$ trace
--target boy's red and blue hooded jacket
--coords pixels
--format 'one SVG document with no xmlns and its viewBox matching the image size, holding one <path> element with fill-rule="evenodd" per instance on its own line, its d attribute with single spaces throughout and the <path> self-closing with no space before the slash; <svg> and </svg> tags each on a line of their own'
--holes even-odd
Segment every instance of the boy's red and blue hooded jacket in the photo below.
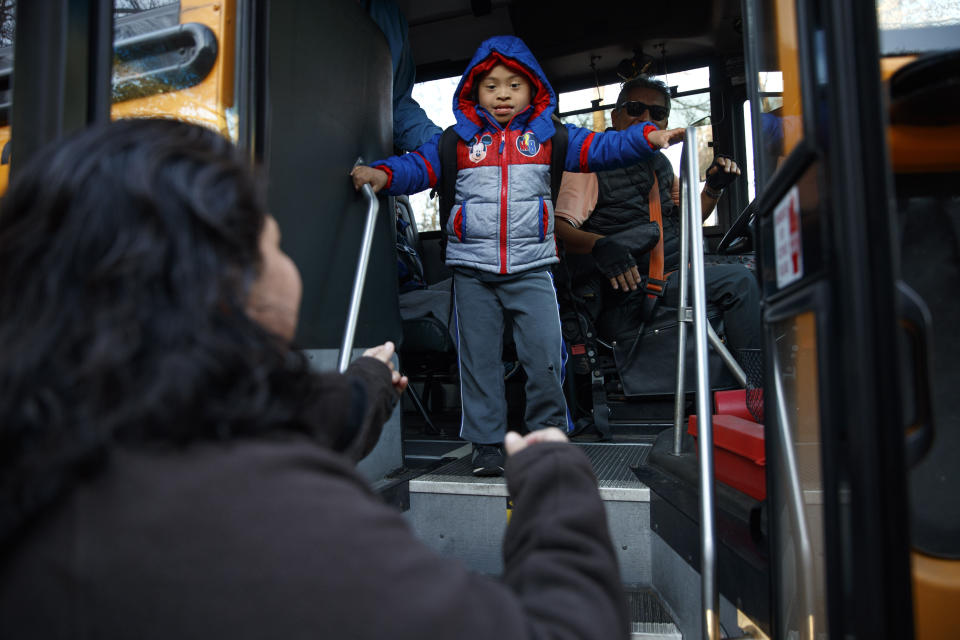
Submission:
<svg viewBox="0 0 960 640">
<path fill-rule="evenodd" d="M 502 274 L 512 274 L 558 261 L 554 237 L 554 213 L 550 195 L 551 138 L 556 130 L 552 116 L 556 108 L 556 95 L 534 57 L 522 40 L 512 36 L 496 36 L 482 42 L 462 77 L 454 95 L 453 107 L 457 122 L 453 129 L 458 133 L 456 199 L 444 230 L 448 237 L 446 263 Z M 649 122 L 620 131 L 597 132 L 567 124 L 569 134 L 564 171 L 590 172 L 632 165 L 645 160 L 658 150 L 648 143 L 646 134 L 657 127 Z M 502 127 L 472 96 L 479 80 L 498 63 L 521 72 L 531 80 L 533 92 L 531 104 Z M 440 178 L 439 134 L 412 153 L 371 163 L 388 174 L 387 190 L 394 195 L 415 193 L 435 186 Z"/>
</svg>

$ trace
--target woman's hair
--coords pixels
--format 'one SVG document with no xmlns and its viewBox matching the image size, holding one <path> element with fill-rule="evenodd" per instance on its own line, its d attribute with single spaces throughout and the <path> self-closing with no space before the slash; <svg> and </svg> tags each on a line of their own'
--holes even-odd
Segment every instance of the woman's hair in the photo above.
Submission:
<svg viewBox="0 0 960 640">
<path fill-rule="evenodd" d="M 245 301 L 260 264 L 259 238 L 266 218 L 262 190 L 245 160 L 228 141 L 210 130 L 170 120 L 127 120 L 91 128 L 37 154 L 17 174 L 0 206 L 0 505 L 0 540 L 63 492 L 80 475 L 102 467 L 113 442 L 161 441 L 182 445 L 191 441 L 252 435 L 276 428 L 308 431 L 318 410 L 308 402 L 319 383 L 302 358 L 246 316 Z"/>
</svg>

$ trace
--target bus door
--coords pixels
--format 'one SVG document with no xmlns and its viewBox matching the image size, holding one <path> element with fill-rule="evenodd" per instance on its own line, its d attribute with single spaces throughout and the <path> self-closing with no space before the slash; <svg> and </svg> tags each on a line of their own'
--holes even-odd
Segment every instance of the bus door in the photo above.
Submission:
<svg viewBox="0 0 960 640">
<path fill-rule="evenodd" d="M 908 479 L 912 582 L 915 639 L 920 640 L 956 637 L 956 606 L 960 599 L 960 469 L 956 462 L 960 446 L 960 396 L 956 392 L 960 379 L 960 333 L 960 301 L 955 294 L 960 288 L 960 69 L 960 4 L 925 3 L 906 12 L 898 3 L 878 3 L 881 43 L 881 71 L 889 103 L 888 143 L 895 186 L 895 206 L 901 274 L 915 315 L 903 322 L 908 332 L 907 350 L 919 349 L 928 358 L 915 360 L 916 374 L 929 380 L 929 396 L 908 397 L 907 405 L 918 426 L 911 430 L 907 453 L 910 466 Z M 924 335 L 913 328 L 919 324 L 931 328 Z M 922 423 L 933 424 L 933 429 L 921 429 Z"/>
<path fill-rule="evenodd" d="M 773 637 L 811 639 L 825 637 L 912 637 L 905 489 L 904 434 L 898 341 L 898 305 L 890 198 L 892 192 L 882 108 L 876 11 L 873 3 L 838 3 L 827 0 L 745 0 L 747 74 L 757 177 L 757 236 L 762 274 L 765 357 L 765 398 L 768 497 L 771 538 Z"/>
<path fill-rule="evenodd" d="M 296 343 L 320 369 L 336 369 L 350 303 L 365 225 L 367 202 L 354 189 L 348 174 L 359 157 L 368 163 L 392 153 L 392 64 L 385 36 L 358 2 L 351 1 L 285 0 L 268 3 L 269 82 L 265 130 L 268 135 L 264 158 L 269 171 L 269 207 L 283 230 L 284 248 L 300 268 L 304 289 Z M 390 340 L 401 345 L 396 244 L 396 220 L 392 198 L 381 194 L 353 344 L 359 350 Z M 378 480 L 403 465 L 399 412 L 394 413 L 377 446 L 358 468 L 371 480 Z"/>
</svg>

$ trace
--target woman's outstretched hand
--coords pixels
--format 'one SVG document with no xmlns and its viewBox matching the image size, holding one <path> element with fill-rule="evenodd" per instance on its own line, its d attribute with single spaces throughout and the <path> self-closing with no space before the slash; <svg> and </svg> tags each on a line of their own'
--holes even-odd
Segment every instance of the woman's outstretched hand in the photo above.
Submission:
<svg viewBox="0 0 960 640">
<path fill-rule="evenodd" d="M 380 345 L 366 350 L 363 354 L 363 356 L 371 357 L 381 361 L 390 369 L 392 377 L 393 386 L 397 393 L 402 393 L 406 388 L 408 384 L 408 378 L 400 374 L 394 367 L 392 358 L 395 352 L 395 346 L 393 342 L 388 341 Z"/>
<path fill-rule="evenodd" d="M 569 442 L 565 433 L 556 427 L 551 427 L 532 431 L 525 436 L 521 436 L 517 433 L 512 431 L 507 433 L 504 440 L 504 445 L 507 455 L 513 455 L 526 448 L 532 445 L 543 442 Z"/>
</svg>

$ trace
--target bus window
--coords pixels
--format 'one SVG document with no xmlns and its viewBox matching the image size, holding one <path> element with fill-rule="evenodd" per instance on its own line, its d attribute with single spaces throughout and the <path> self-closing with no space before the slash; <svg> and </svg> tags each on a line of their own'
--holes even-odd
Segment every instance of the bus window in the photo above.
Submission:
<svg viewBox="0 0 960 640">
<path fill-rule="evenodd" d="M 11 89 L 13 69 L 13 50 L 15 31 L 15 12 L 16 4 L 15 0 L 0 0 L 0 147 L 2 151 L 0 155 L 0 193 L 5 192 L 9 175 L 10 161 L 9 121 L 12 105 L 12 94 Z"/>
<path fill-rule="evenodd" d="M 668 124 L 669 128 L 694 126 L 697 131 L 699 173 L 697 191 L 702 191 L 705 181 L 705 174 L 714 157 L 713 140 L 713 127 L 711 121 L 711 107 L 708 66 L 677 73 L 671 73 L 657 78 L 671 86 L 673 96 Z M 680 176 L 680 164 L 683 145 L 673 145 L 663 152 L 670 160 L 676 176 Z M 705 228 L 718 225 L 716 209 L 704 222 Z"/>
<path fill-rule="evenodd" d="M 558 113 L 564 114 L 559 117 L 564 124 L 569 124 L 590 129 L 594 131 L 602 131 L 612 126 L 610 112 L 618 96 L 620 89 L 620 83 L 606 85 L 562 93 L 558 95 Z"/>
<path fill-rule="evenodd" d="M 412 96 L 424 110 L 428 117 L 438 126 L 444 129 L 456 123 L 452 108 L 452 102 L 453 94 L 460 80 L 460 75 L 452 77 L 417 83 L 413 87 Z M 439 216 L 439 198 L 430 198 L 428 190 L 408 196 L 414 214 L 418 231 L 434 231 L 440 229 Z"/>
<path fill-rule="evenodd" d="M 700 171 L 698 191 L 705 184 L 705 172 L 715 156 L 712 146 L 713 130 L 710 120 L 711 106 L 709 86 L 709 67 L 702 67 L 680 72 L 651 77 L 664 82 L 671 88 L 672 98 L 668 126 L 682 128 L 695 125 L 698 131 L 698 156 Z M 614 84 L 563 93 L 558 96 L 560 117 L 562 122 L 601 132 L 612 125 L 610 113 L 615 104 L 622 84 Z M 682 145 L 674 145 L 663 152 L 672 164 L 675 175 L 679 176 Z M 703 224 L 708 227 L 717 225 L 717 215 L 716 210 Z"/>
<path fill-rule="evenodd" d="M 793 481 L 800 483 L 795 488 L 802 498 L 799 513 L 787 508 L 777 510 L 773 517 L 779 518 L 778 531 L 784 532 L 783 539 L 778 541 L 779 549 L 772 551 L 784 559 L 779 598 L 783 615 L 779 637 L 791 637 L 796 629 L 806 630 L 802 637 L 812 638 L 821 637 L 826 628 L 825 601 L 823 597 L 825 578 L 823 522 L 823 486 L 821 468 L 820 408 L 817 342 L 817 321 L 813 311 L 805 311 L 775 323 L 777 375 L 780 380 L 783 406 L 793 408 L 776 418 L 787 418 L 790 440 L 783 445 L 792 449 L 795 475 L 785 473 L 785 469 L 772 469 L 779 479 L 775 484 L 777 494 L 773 496 L 774 504 L 789 505 L 794 497 L 788 489 Z M 776 401 L 772 393 L 770 399 Z"/>
<path fill-rule="evenodd" d="M 112 117 L 171 117 L 213 128 L 236 141 L 236 129 L 234 99 L 234 2 L 211 3 L 206 0 L 115 0 L 115 37 Z"/>
<path fill-rule="evenodd" d="M 747 180 L 748 190 L 748 201 L 753 201 L 756 196 L 755 172 L 756 170 L 754 154 L 752 120 L 752 115 L 749 100 L 745 100 L 742 104 L 746 155 L 743 168 Z"/>
<path fill-rule="evenodd" d="M 162 117 L 175 118 L 212 128 L 236 141 L 236 120 L 233 104 L 234 79 L 233 62 L 234 2 L 211 3 L 207 0 L 114 0 L 114 66 L 112 84 L 112 118 L 143 117 Z M 14 58 L 15 0 L 0 0 L 0 147 L 3 151 L 0 160 L 0 194 L 6 189 L 9 170 L 11 92 Z"/>
<path fill-rule="evenodd" d="M 797 145 L 804 135 L 795 2 L 791 0 L 778 0 L 768 5 L 758 5 L 750 46 L 758 69 L 752 77 L 752 89 L 755 162 L 757 166 L 757 189 L 761 190 L 783 160 Z"/>
<path fill-rule="evenodd" d="M 879 28 L 883 31 L 890 31 L 914 29 L 923 29 L 928 41 L 931 37 L 930 28 L 960 25 L 960 7 L 951 0 L 934 0 L 930 2 L 918 2 L 907 0 L 876 0 L 878 22 Z"/>
<path fill-rule="evenodd" d="M 114 40 L 119 42 L 136 36 L 174 26 L 179 25 L 179 0 L 114 0 Z"/>
</svg>

